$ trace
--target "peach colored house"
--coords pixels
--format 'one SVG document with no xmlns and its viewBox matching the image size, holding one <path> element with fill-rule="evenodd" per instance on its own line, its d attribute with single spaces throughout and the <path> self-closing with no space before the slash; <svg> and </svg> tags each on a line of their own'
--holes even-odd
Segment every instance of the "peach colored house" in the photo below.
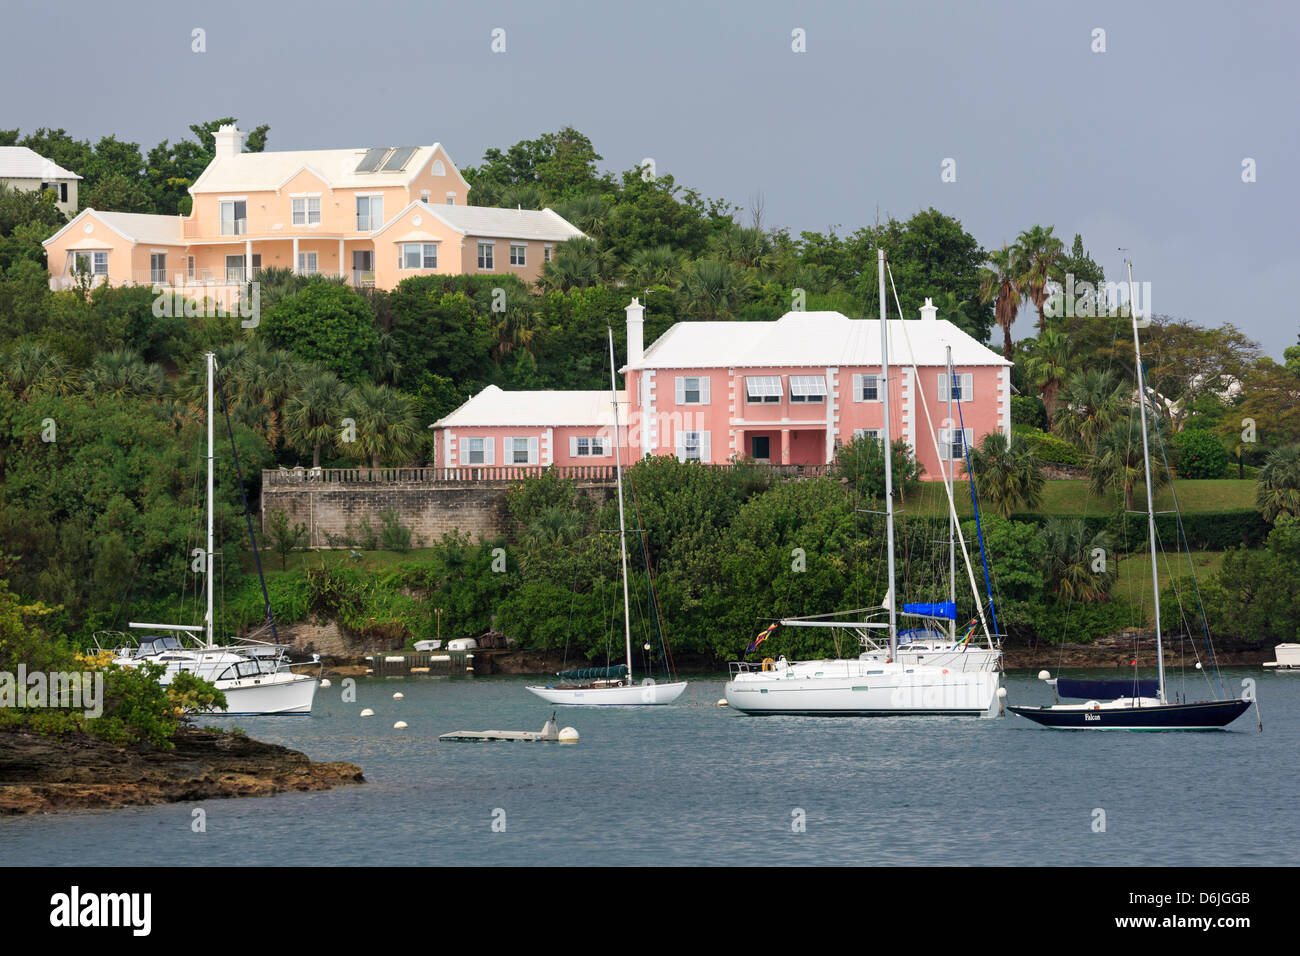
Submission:
<svg viewBox="0 0 1300 956">
<path fill-rule="evenodd" d="M 52 287 L 72 286 L 78 272 L 90 272 L 94 282 L 160 284 L 196 290 L 241 286 L 261 268 L 275 267 L 307 274 L 341 276 L 356 286 L 390 288 L 408 276 L 424 274 L 513 274 L 532 282 L 556 244 L 583 234 L 550 210 L 509 210 L 467 206 L 470 187 L 441 145 L 250 153 L 242 151 L 242 133 L 228 125 L 215 134 L 215 157 L 190 188 L 193 209 L 188 217 L 132 216 L 87 210 L 45 242 Z"/>
<path fill-rule="evenodd" d="M 628 361 L 622 370 L 627 391 L 620 394 L 621 445 L 634 457 L 662 455 L 719 464 L 740 456 L 781 465 L 817 465 L 831 462 L 839 446 L 861 434 L 880 435 L 883 422 L 879 320 L 852 320 L 836 312 L 791 312 L 774 322 L 684 322 L 675 324 L 648 349 L 642 349 L 644 308 L 635 299 L 627 309 Z M 951 460 L 960 462 L 964 446 L 997 429 L 1010 436 L 1010 362 L 949 322 L 936 319 L 936 308 L 927 301 L 919 321 L 889 321 L 891 433 L 909 443 L 930 480 L 942 478 Z M 492 385 L 434 425 L 439 467 L 458 468 L 468 464 L 534 466 L 613 463 L 605 451 L 613 424 L 609 392 L 505 392 Z M 601 457 L 593 457 L 594 444 L 574 445 L 574 437 L 602 437 Z M 953 367 L 951 389 L 947 365 L 949 348 Z"/>
</svg>

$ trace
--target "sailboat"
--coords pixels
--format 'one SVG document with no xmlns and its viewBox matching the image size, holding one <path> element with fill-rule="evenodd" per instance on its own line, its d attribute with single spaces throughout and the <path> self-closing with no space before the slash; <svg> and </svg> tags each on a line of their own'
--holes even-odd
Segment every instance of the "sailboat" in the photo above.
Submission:
<svg viewBox="0 0 1300 956">
<path fill-rule="evenodd" d="M 858 609 L 886 612 L 887 620 L 837 620 L 842 614 L 784 619 L 781 626 L 845 628 L 855 632 L 864 650 L 857 658 L 795 662 L 767 659 L 760 664 L 733 661 L 725 694 L 727 705 L 751 715 L 863 716 L 935 715 L 996 717 L 1004 691 L 1000 685 L 1000 649 L 995 647 L 985 625 L 986 647 L 970 655 L 955 637 L 955 601 L 932 605 L 904 605 L 903 612 L 927 621 L 919 635 L 900 646 L 896 594 L 890 390 L 883 389 L 883 423 L 881 438 L 885 452 L 885 511 L 888 587 L 880 609 Z M 885 291 L 885 253 L 878 249 L 882 379 L 889 381 L 889 338 Z M 981 622 L 985 617 L 963 541 L 962 552 Z M 950 473 L 945 482 L 950 512 L 950 528 L 957 533 Z M 885 640 L 874 636 L 884 630 Z"/>
<path fill-rule="evenodd" d="M 1128 274 L 1130 311 L 1132 315 L 1138 402 L 1142 435 L 1146 490 L 1148 534 L 1150 546 L 1157 675 L 1155 680 L 1134 677 L 1116 680 L 1083 681 L 1060 678 L 1054 680 L 1044 671 L 1039 676 L 1053 686 L 1059 702 L 1050 706 L 1009 706 L 1012 712 L 1047 727 L 1062 729 L 1203 730 L 1225 727 L 1249 708 L 1251 700 L 1220 697 L 1200 702 L 1173 701 L 1168 699 L 1162 642 L 1156 536 L 1146 409 L 1147 395 L 1131 266 L 1129 261 Z M 1060 696 L 1086 701 L 1078 704 L 1059 703 Z"/>
<path fill-rule="evenodd" d="M 545 686 L 527 686 L 529 691 L 553 704 L 585 706 L 634 706 L 671 704 L 681 696 L 687 685 L 685 681 L 658 683 L 648 677 L 641 685 L 634 684 L 628 576 L 627 538 L 623 499 L 618 402 L 612 329 L 608 330 L 611 377 L 611 391 L 614 413 L 614 445 L 618 506 L 625 640 L 625 664 L 604 668 L 589 668 L 563 672 L 558 677 L 576 682 Z"/>
<path fill-rule="evenodd" d="M 234 645 L 215 644 L 214 588 L 215 577 L 214 406 L 216 367 L 215 353 L 207 353 L 207 533 L 205 557 L 206 571 L 206 617 L 203 625 L 154 624 L 131 622 L 127 627 L 143 632 L 133 647 L 118 647 L 115 662 L 132 668 L 150 662 L 165 667 L 159 679 L 165 687 L 182 670 L 213 683 L 227 698 L 227 709 L 210 713 L 223 716 L 309 715 L 319 681 L 317 677 L 293 672 L 282 645 L 248 640 Z M 274 632 L 274 622 L 263 580 L 263 592 L 268 620 Z M 187 636 L 192 643 L 188 647 L 177 634 Z"/>
</svg>

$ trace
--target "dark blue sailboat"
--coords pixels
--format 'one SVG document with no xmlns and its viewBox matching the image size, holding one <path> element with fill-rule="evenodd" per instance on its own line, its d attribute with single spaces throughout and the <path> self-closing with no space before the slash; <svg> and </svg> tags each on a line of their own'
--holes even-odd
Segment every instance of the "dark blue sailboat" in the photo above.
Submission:
<svg viewBox="0 0 1300 956">
<path fill-rule="evenodd" d="M 1012 712 L 1047 727 L 1058 729 L 1203 730 L 1226 727 L 1250 707 L 1251 700 L 1224 698 L 1197 702 L 1169 701 L 1167 697 L 1160 617 L 1160 598 L 1157 567 L 1156 540 L 1146 409 L 1146 386 L 1139 341 L 1138 321 L 1130 261 L 1128 268 L 1130 310 L 1132 317 L 1146 484 L 1148 531 L 1151 553 L 1157 661 L 1156 680 L 1133 679 L 1097 681 L 1058 680 L 1054 682 L 1058 699 L 1055 705 L 1042 707 L 1010 706 Z M 1060 696 L 1086 701 L 1079 704 L 1061 704 Z"/>
</svg>

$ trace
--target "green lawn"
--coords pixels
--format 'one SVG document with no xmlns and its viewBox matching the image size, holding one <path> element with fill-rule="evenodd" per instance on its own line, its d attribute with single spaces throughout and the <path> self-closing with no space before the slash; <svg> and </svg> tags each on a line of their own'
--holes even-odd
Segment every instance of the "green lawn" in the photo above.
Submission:
<svg viewBox="0 0 1300 956">
<path fill-rule="evenodd" d="M 1185 513 L 1254 509 L 1255 482 L 1251 480 L 1214 479 L 1210 480 L 1179 480 L 1174 488 L 1180 509 Z M 1084 479 L 1046 480 L 1043 490 L 1043 498 L 1039 513 L 1050 515 L 1094 515 L 1111 513 L 1120 503 L 1115 495 L 1100 497 L 1089 495 L 1088 482 Z M 920 514 L 946 513 L 946 495 L 941 482 L 925 482 L 919 490 L 905 499 L 904 507 Z M 954 496 L 959 514 L 971 514 L 969 486 L 962 481 L 954 487 Z M 1174 500 L 1168 486 L 1158 491 L 1154 498 L 1157 511 L 1172 510 Z M 1139 510 L 1144 510 L 1145 503 L 1143 486 L 1135 488 L 1135 503 Z"/>
<path fill-rule="evenodd" d="M 377 570 L 401 563 L 429 560 L 435 549 L 413 549 L 404 553 L 380 550 L 370 551 L 357 551 L 361 558 L 353 557 L 351 548 L 335 550 L 303 551 L 290 553 L 287 559 L 287 570 L 292 571 L 307 567 L 332 567 L 342 565 L 353 566 L 371 570 Z M 272 551 L 264 551 L 261 555 L 263 568 L 268 574 L 281 572 L 280 556 Z M 247 554 L 244 564 L 245 571 L 255 574 L 255 568 L 251 554 Z"/>
<path fill-rule="evenodd" d="M 1121 557 L 1118 576 L 1111 599 L 1136 609 L 1131 620 L 1136 624 L 1148 624 L 1152 602 L 1150 561 L 1148 553 Z M 1188 555 L 1184 552 L 1158 555 L 1158 567 L 1162 593 L 1171 580 L 1181 580 L 1189 576 Z M 1191 553 L 1192 566 L 1198 583 L 1204 583 L 1219 571 L 1225 553 L 1220 551 L 1196 551 Z M 1193 600 L 1190 593 L 1183 597 L 1184 603 L 1190 606 Z"/>
</svg>

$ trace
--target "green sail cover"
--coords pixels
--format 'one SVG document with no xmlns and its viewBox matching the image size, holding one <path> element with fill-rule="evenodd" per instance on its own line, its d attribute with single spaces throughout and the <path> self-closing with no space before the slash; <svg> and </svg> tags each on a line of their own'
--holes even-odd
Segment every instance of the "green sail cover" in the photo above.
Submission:
<svg viewBox="0 0 1300 956">
<path fill-rule="evenodd" d="M 607 667 L 584 668 L 558 672 L 557 677 L 568 679 L 599 679 L 620 677 L 626 674 L 628 669 L 626 665 L 618 665 Z"/>
</svg>

